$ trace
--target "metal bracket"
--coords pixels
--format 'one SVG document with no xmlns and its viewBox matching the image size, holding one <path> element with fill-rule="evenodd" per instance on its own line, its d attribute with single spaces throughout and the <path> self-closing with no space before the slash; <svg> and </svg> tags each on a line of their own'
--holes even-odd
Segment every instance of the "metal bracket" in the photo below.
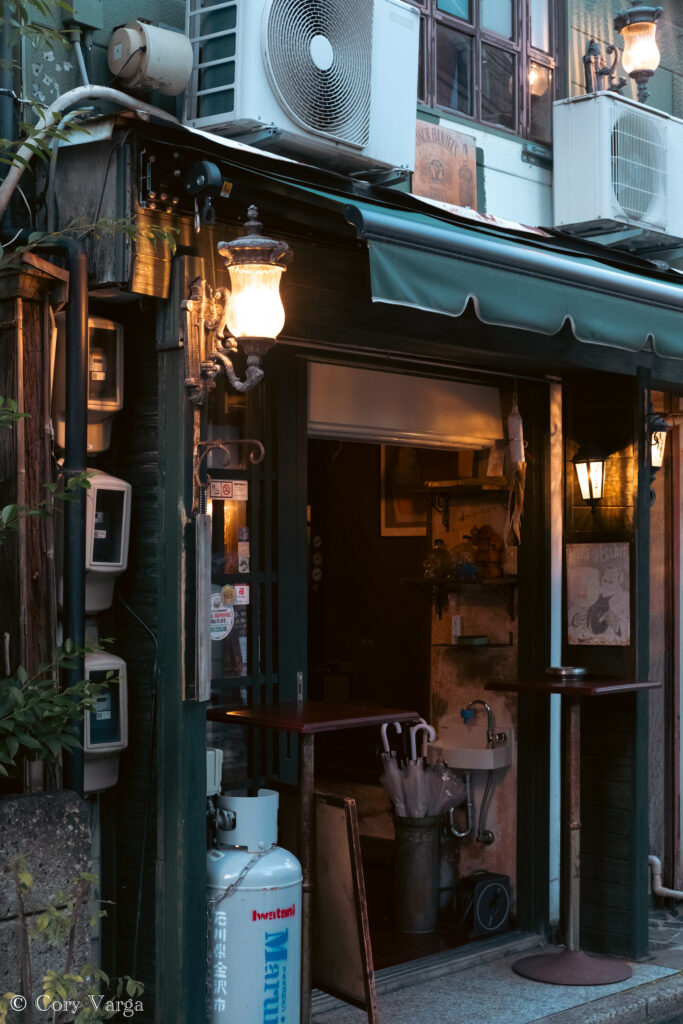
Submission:
<svg viewBox="0 0 683 1024">
<path fill-rule="evenodd" d="M 238 440 L 222 440 L 198 441 L 193 452 L 193 476 L 197 487 L 204 491 L 209 489 L 212 479 L 207 472 L 205 480 L 201 480 L 201 470 L 203 462 L 211 452 L 220 451 L 224 455 L 226 462 L 226 469 L 231 459 L 230 446 L 250 445 L 252 449 L 249 454 L 250 462 L 254 465 L 261 463 L 265 455 L 265 448 L 261 441 L 253 439 L 240 439 Z"/>
<path fill-rule="evenodd" d="M 202 406 L 215 386 L 215 378 L 223 371 L 232 388 L 240 393 L 250 390 L 263 379 L 264 373 L 260 365 L 261 358 L 272 344 L 272 339 L 251 338 L 241 340 L 242 349 L 247 357 L 247 365 L 244 377 L 240 378 L 235 371 L 232 358 L 238 350 L 237 341 L 230 335 L 227 323 L 227 309 L 230 292 L 227 288 L 213 289 L 203 278 L 195 278 L 190 287 L 190 297 L 181 301 L 181 318 L 186 370 L 185 382 L 190 402 L 196 406 Z"/>
<path fill-rule="evenodd" d="M 525 143 L 522 148 L 521 159 L 523 162 L 549 170 L 552 170 L 553 164 L 552 152 L 545 147 L 531 143 Z"/>
</svg>

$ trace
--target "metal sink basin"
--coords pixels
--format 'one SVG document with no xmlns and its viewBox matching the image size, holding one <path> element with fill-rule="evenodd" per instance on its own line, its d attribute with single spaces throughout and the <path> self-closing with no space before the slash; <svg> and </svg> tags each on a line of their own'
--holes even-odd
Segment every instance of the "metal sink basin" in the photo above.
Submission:
<svg viewBox="0 0 683 1024">
<path fill-rule="evenodd" d="M 436 741 L 428 745 L 429 760 L 442 759 L 454 770 L 467 772 L 503 768 L 512 764 L 512 747 L 509 730 L 504 730 L 506 740 L 491 748 L 486 748 L 486 730 L 469 726 L 454 725 L 450 727 L 445 726 L 441 729 Z"/>
</svg>

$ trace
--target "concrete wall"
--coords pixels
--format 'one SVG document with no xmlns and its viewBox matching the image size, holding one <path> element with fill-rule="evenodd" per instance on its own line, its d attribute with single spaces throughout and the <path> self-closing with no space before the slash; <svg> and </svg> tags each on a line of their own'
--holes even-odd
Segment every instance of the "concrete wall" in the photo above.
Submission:
<svg viewBox="0 0 683 1024">
<path fill-rule="evenodd" d="M 532 226 L 552 224 L 552 171 L 524 161 L 521 156 L 529 144 L 527 140 L 450 116 L 440 116 L 439 123 L 444 128 L 462 132 L 475 139 L 477 150 L 477 211 L 515 222 Z"/>
<path fill-rule="evenodd" d="M 17 916 L 18 911 L 13 880 L 7 873 L 7 866 L 14 855 L 23 854 L 26 858 L 26 868 L 34 877 L 34 887 L 24 899 L 24 908 L 29 917 L 29 927 L 35 923 L 35 915 L 54 900 L 57 893 L 69 890 L 72 880 L 89 867 L 90 855 L 90 817 L 87 804 L 71 792 L 62 792 L 4 798 L 0 800 L 0 991 L 23 994 L 21 985 L 20 933 Z M 66 949 L 53 949 L 42 940 L 30 939 L 30 950 L 34 997 L 42 991 L 41 980 L 48 970 L 64 971 Z M 78 936 L 73 967 L 78 968 L 92 960 L 87 924 L 88 912 L 86 908 Z"/>
</svg>

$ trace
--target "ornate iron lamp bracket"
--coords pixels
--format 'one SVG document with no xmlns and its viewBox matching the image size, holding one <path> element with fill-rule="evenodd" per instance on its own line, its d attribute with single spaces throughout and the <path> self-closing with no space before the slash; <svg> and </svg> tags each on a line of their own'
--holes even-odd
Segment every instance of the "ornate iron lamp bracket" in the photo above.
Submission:
<svg viewBox="0 0 683 1024">
<path fill-rule="evenodd" d="M 226 288 L 213 289 L 204 279 L 196 278 L 190 288 L 190 297 L 181 302 L 181 317 L 185 355 L 185 382 L 190 402 L 197 407 L 204 404 L 215 385 L 215 378 L 223 371 L 234 391 L 241 392 L 250 390 L 263 379 L 263 371 L 258 363 L 260 355 L 266 346 L 261 339 L 248 339 L 253 343 L 262 342 L 260 346 L 244 344 L 247 356 L 246 374 L 241 379 L 236 373 L 232 359 L 238 347 L 236 340 L 230 336 L 226 318 L 227 306 L 230 293 Z"/>
<path fill-rule="evenodd" d="M 207 472 L 204 479 L 202 479 L 201 472 L 204 461 L 210 453 L 219 451 L 225 456 L 225 468 L 229 465 L 231 458 L 230 448 L 239 445 L 250 446 L 249 459 L 253 465 L 259 464 L 265 456 L 265 449 L 263 443 L 255 439 L 241 439 L 237 440 L 222 440 L 200 441 L 196 443 L 193 455 L 193 473 L 195 483 L 200 490 L 207 491 L 212 481 L 211 477 Z"/>
</svg>

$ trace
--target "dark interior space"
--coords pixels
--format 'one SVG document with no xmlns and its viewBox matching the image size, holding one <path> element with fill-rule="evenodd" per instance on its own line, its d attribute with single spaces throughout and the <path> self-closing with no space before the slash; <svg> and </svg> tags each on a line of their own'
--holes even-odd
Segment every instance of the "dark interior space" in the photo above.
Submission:
<svg viewBox="0 0 683 1024">
<path fill-rule="evenodd" d="M 380 506 L 380 445 L 331 440 L 309 441 L 309 690 L 311 698 L 335 701 L 355 700 L 427 712 L 428 700 L 429 644 L 429 606 L 422 593 L 401 581 L 421 575 L 426 543 L 424 536 L 381 536 Z M 354 733 L 352 757 L 349 752 L 348 734 L 321 735 L 317 750 L 317 775 L 371 782 L 379 780 L 380 769 L 377 756 L 378 736 L 373 729 Z"/>
<path fill-rule="evenodd" d="M 311 698 L 333 701 L 358 700 L 414 709 L 426 715 L 428 708 L 430 638 L 430 604 L 422 590 L 403 581 L 422 577 L 427 540 L 425 536 L 382 536 L 381 496 L 382 452 L 378 444 L 312 439 L 309 443 L 309 681 Z M 470 942 L 470 934 L 442 928 L 430 934 L 402 934 L 394 928 L 394 840 L 362 834 L 361 845 L 374 963 L 377 970 L 423 957 Z M 318 735 L 316 745 L 316 779 L 379 784 L 380 769 L 378 731 L 367 729 Z M 435 455 L 424 452 L 427 461 Z"/>
</svg>

